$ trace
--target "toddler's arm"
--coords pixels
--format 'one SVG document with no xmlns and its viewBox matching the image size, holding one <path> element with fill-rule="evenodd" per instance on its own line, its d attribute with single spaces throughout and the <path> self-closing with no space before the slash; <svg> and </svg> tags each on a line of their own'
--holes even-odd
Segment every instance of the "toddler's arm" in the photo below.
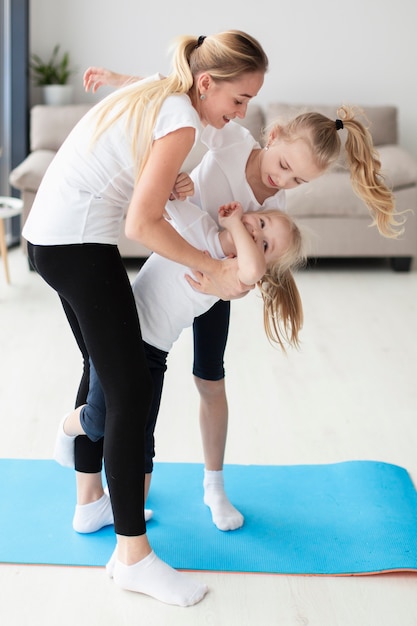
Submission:
<svg viewBox="0 0 417 626">
<path fill-rule="evenodd" d="M 259 248 L 242 222 L 243 209 L 239 202 L 233 202 L 222 206 L 218 210 L 219 220 L 219 224 L 224 228 L 229 231 L 232 237 L 237 251 L 238 277 L 241 282 L 247 285 L 252 285 L 259 281 L 265 273 L 266 269 L 266 264 L 263 250 Z"/>
</svg>

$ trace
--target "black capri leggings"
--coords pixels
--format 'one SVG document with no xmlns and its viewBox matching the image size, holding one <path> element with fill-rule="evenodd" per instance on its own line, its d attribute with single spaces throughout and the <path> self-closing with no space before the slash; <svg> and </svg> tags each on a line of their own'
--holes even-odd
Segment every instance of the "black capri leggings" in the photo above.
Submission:
<svg viewBox="0 0 417 626">
<path fill-rule="evenodd" d="M 143 535 L 146 531 L 144 516 L 144 472 L 145 432 L 146 420 L 152 398 L 152 382 L 146 362 L 136 307 L 130 283 L 120 255 L 116 246 L 100 244 L 89 244 L 53 246 L 34 246 L 29 243 L 29 257 L 35 269 L 59 295 L 72 330 L 84 360 L 84 372 L 77 398 L 77 404 L 84 403 L 87 395 L 88 357 L 92 359 L 104 393 L 106 405 L 106 421 L 103 448 L 106 475 L 113 508 L 116 534 L 128 536 Z M 98 459 L 101 464 L 101 441 L 95 444 L 86 437 L 77 437 L 76 442 L 76 468 L 81 471 L 94 472 Z"/>
<path fill-rule="evenodd" d="M 195 319 L 193 326 L 194 350 L 194 357 L 193 374 L 197 377 L 206 380 L 215 381 L 223 379 L 225 375 L 224 362 L 224 355 L 228 334 L 230 315 L 230 302 L 219 300 L 205 313 Z"/>
</svg>

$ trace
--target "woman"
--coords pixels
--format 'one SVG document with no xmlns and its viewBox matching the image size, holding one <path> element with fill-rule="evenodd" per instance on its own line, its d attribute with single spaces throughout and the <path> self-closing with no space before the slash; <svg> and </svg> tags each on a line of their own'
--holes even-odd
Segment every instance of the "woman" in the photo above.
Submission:
<svg viewBox="0 0 417 626">
<path fill-rule="evenodd" d="M 195 38 L 187 36 L 179 38 L 173 61 L 173 72 L 165 79 L 148 79 L 113 94 L 97 105 L 78 123 L 64 143 L 46 173 L 23 231 L 33 266 L 60 297 L 70 325 L 84 358 L 85 369 L 76 402 L 77 406 L 85 403 L 88 387 L 88 358 L 93 361 L 105 396 L 107 413 L 103 452 L 117 538 L 117 555 L 113 580 L 120 587 L 149 595 L 167 603 L 185 606 L 194 604 L 204 597 L 207 587 L 172 569 L 154 554 L 147 539 L 144 515 L 144 447 L 145 425 L 152 395 L 150 376 L 146 364 L 136 307 L 128 278 L 117 248 L 118 236 L 126 208 L 126 234 L 166 257 L 211 276 L 214 293 L 220 297 L 232 297 L 242 290 L 233 263 L 212 259 L 186 242 L 162 216 L 182 163 L 196 141 L 202 127 L 211 125 L 221 130 L 233 117 L 244 117 L 248 102 L 262 86 L 268 60 L 258 41 L 239 31 L 229 31 L 217 35 Z M 101 457 L 96 445 L 81 436 L 75 442 L 75 465 L 78 472 L 96 473 Z M 83 494 L 87 501 L 93 494 Z"/>
</svg>

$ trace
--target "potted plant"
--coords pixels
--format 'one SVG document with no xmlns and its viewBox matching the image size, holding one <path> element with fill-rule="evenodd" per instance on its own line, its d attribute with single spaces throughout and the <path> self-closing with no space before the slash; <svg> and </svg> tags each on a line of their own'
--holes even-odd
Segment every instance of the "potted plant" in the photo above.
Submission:
<svg viewBox="0 0 417 626">
<path fill-rule="evenodd" d="M 76 71 L 70 68 L 68 51 L 59 56 L 60 47 L 58 43 L 53 49 L 52 53 L 48 61 L 43 61 L 40 56 L 34 53 L 31 55 L 30 68 L 35 84 L 43 88 L 43 95 L 45 104 L 70 104 L 72 100 L 72 86 L 67 84 L 69 77 Z"/>
</svg>

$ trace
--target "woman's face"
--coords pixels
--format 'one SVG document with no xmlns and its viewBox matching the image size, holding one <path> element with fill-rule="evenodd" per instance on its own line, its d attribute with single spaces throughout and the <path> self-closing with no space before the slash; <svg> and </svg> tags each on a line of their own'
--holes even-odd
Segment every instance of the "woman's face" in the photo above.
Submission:
<svg viewBox="0 0 417 626">
<path fill-rule="evenodd" d="M 209 74 L 203 74 L 198 77 L 197 84 L 199 94 L 204 99 L 198 99 L 196 103 L 196 108 L 204 126 L 210 125 L 218 129 L 222 128 L 234 118 L 244 118 L 246 114 L 248 102 L 255 96 L 263 85 L 264 78 L 264 74 L 260 72 L 243 74 L 239 79 L 232 81 L 219 81 L 215 82 Z"/>
<path fill-rule="evenodd" d="M 313 180 L 323 173 L 315 164 L 310 146 L 304 140 L 300 139 L 290 142 L 283 140 L 278 137 L 269 142 L 268 150 L 264 149 L 261 154 L 260 169 L 263 184 L 268 187 L 277 191 L 281 189 L 290 189 Z"/>
</svg>

